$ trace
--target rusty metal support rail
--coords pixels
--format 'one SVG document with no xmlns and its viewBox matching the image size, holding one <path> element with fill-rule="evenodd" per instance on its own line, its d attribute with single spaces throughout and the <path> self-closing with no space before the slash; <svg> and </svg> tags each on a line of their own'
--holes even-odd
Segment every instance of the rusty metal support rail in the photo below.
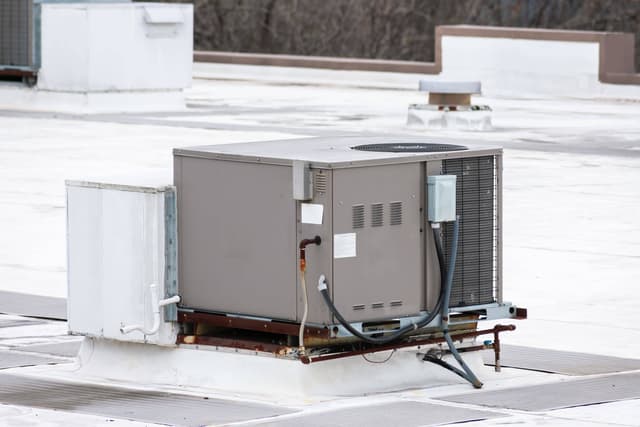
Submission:
<svg viewBox="0 0 640 427">
<path fill-rule="evenodd" d="M 181 323 L 200 323 L 212 326 L 217 326 L 221 327 L 279 334 L 297 336 L 299 331 L 299 324 L 283 322 L 271 320 L 265 320 L 236 316 L 230 316 L 221 314 L 217 314 L 197 312 L 188 312 L 182 311 L 178 313 L 178 321 Z M 329 329 L 319 327 L 307 326 L 305 329 L 305 335 L 321 338 L 328 338 L 330 334 Z"/>
<path fill-rule="evenodd" d="M 381 351 L 432 344 L 436 344 L 445 342 L 444 336 L 423 339 L 410 340 L 403 342 L 394 344 L 375 346 L 365 349 L 347 352 L 343 352 L 312 357 L 307 356 L 300 358 L 303 364 L 307 364 L 359 355 L 368 354 Z M 497 325 L 490 329 L 478 330 L 472 332 L 452 333 L 450 337 L 454 340 L 459 340 L 467 338 L 474 338 L 483 335 L 493 334 L 498 343 L 498 348 L 497 352 L 499 352 L 499 332 L 512 331 L 516 329 L 515 325 Z M 498 360 L 500 355 L 496 352 Z"/>
</svg>

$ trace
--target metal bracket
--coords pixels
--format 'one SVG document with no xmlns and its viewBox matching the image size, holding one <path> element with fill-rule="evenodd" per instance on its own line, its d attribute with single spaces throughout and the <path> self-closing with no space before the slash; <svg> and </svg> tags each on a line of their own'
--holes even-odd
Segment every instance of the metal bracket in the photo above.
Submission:
<svg viewBox="0 0 640 427">
<path fill-rule="evenodd" d="M 514 319 L 526 319 L 527 313 L 526 308 L 517 307 L 508 301 L 503 303 L 497 303 L 478 305 L 474 306 L 456 307 L 451 308 L 451 312 L 457 312 L 461 313 L 470 312 L 482 312 L 484 315 L 481 320 Z"/>
<path fill-rule="evenodd" d="M 421 314 L 417 316 L 404 317 L 389 320 L 389 323 L 396 322 L 398 327 L 394 329 L 376 330 L 365 331 L 363 327 L 363 322 L 351 322 L 350 325 L 366 335 L 374 335 L 379 334 L 382 332 L 391 332 L 396 329 L 400 329 L 408 325 L 414 324 L 424 318 L 428 314 L 425 312 L 421 312 Z M 351 337 L 352 335 L 345 327 L 340 324 L 328 325 L 328 329 L 332 331 L 330 335 L 334 338 Z M 440 324 L 440 315 L 437 315 L 434 320 L 424 327 L 420 329 L 437 328 Z"/>
<path fill-rule="evenodd" d="M 176 196 L 176 191 L 175 187 L 170 187 L 164 193 L 164 214 L 165 258 L 165 293 L 164 298 L 169 298 L 178 294 L 178 262 L 177 253 L 178 249 L 177 234 L 177 219 Z M 177 321 L 177 304 L 164 305 L 164 322 L 173 322 Z"/>
</svg>

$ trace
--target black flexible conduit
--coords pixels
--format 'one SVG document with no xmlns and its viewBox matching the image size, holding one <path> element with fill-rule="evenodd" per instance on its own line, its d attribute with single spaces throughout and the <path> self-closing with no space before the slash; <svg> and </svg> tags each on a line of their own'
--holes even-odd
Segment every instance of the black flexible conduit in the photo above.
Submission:
<svg viewBox="0 0 640 427">
<path fill-rule="evenodd" d="M 440 295 L 443 296 L 443 290 L 442 286 L 446 285 L 446 270 L 447 272 L 445 261 L 443 245 L 441 234 L 439 233 L 440 227 L 434 228 L 433 230 L 435 245 L 440 268 L 441 276 L 441 290 Z"/>
<path fill-rule="evenodd" d="M 448 296 L 453 276 L 453 272 L 455 265 L 455 254 L 457 251 L 457 238 L 454 238 L 454 242 L 448 268 L 444 269 L 444 255 L 442 245 L 442 241 L 439 232 L 439 228 L 433 228 L 436 244 L 436 249 L 441 268 L 441 289 L 439 297 L 433 310 L 420 320 L 397 330 L 393 334 L 386 336 L 377 338 L 366 335 L 357 330 L 348 322 L 344 318 L 337 309 L 333 303 L 326 287 L 319 286 L 319 290 L 323 297 L 326 304 L 339 323 L 353 335 L 365 342 L 378 345 L 384 344 L 388 344 L 403 337 L 407 333 L 426 326 L 434 320 L 440 312 L 448 317 L 448 305 L 443 305 L 444 299 L 448 300 Z M 458 221 L 454 221 L 454 237 L 457 237 L 458 229 Z M 445 272 L 451 272 L 451 274 L 445 274 Z"/>
<path fill-rule="evenodd" d="M 453 223 L 452 247 L 448 267 L 444 270 L 444 253 L 439 228 L 433 228 L 437 254 L 441 269 L 441 291 L 435 307 L 427 316 L 417 322 L 399 329 L 392 334 L 381 338 L 376 338 L 365 335 L 351 326 L 342 316 L 333 303 L 329 295 L 326 283 L 320 283 L 318 288 L 330 310 L 342 326 L 355 336 L 368 343 L 377 345 L 390 343 L 400 338 L 407 333 L 425 326 L 435 319 L 439 311 L 441 315 L 441 329 L 451 353 L 462 368 L 461 370 L 440 359 L 427 357 L 423 359 L 444 367 L 468 381 L 476 388 L 481 388 L 482 384 L 464 361 L 457 350 L 448 330 L 450 296 L 457 254 L 459 229 L 459 217 Z"/>
</svg>

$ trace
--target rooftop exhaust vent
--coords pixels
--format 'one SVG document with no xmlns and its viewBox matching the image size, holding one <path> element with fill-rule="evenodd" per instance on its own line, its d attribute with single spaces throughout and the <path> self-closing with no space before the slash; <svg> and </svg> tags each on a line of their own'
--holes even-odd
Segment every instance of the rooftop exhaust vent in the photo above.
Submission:
<svg viewBox="0 0 640 427">
<path fill-rule="evenodd" d="M 418 143 L 417 143 L 383 143 L 379 144 L 368 144 L 355 146 L 351 149 L 362 151 L 380 152 L 403 153 L 437 152 L 458 151 L 467 150 L 468 148 L 464 146 L 451 144 Z"/>
</svg>

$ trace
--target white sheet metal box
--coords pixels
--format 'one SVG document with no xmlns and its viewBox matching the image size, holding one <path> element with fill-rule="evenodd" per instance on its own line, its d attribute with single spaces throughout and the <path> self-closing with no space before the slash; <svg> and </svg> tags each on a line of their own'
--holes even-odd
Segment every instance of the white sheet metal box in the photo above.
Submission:
<svg viewBox="0 0 640 427">
<path fill-rule="evenodd" d="M 48 3 L 42 5 L 41 32 L 41 67 L 38 78 L 38 88 L 50 91 L 88 92 L 152 91 L 179 91 L 191 85 L 193 56 L 193 5 L 185 4 L 150 3 L 107 3 L 91 2 L 87 3 Z"/>
<path fill-rule="evenodd" d="M 68 285 L 68 326 L 70 333 L 123 341 L 146 342 L 163 345 L 175 345 L 177 328 L 175 323 L 161 321 L 158 332 L 149 336 L 137 331 L 125 334 L 119 329 L 124 325 L 143 325 L 150 329 L 154 321 L 150 285 L 157 284 L 160 298 L 166 297 L 165 282 L 165 219 L 173 199 L 173 187 L 142 187 L 80 182 L 67 182 Z"/>
</svg>

